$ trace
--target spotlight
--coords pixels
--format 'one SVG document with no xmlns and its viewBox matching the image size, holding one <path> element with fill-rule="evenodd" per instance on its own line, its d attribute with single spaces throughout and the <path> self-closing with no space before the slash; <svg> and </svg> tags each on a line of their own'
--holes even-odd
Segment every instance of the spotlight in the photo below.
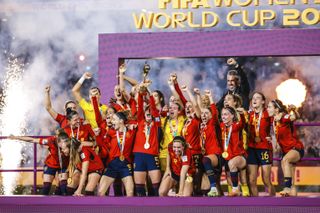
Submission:
<svg viewBox="0 0 320 213">
<path fill-rule="evenodd" d="M 84 61 L 86 58 L 82 53 L 80 56 L 79 54 L 79 59 L 80 61 Z"/>
</svg>

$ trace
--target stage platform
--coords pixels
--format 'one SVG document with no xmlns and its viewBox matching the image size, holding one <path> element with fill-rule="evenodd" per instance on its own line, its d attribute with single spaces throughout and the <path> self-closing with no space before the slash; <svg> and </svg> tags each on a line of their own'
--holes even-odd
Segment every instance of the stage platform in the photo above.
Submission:
<svg viewBox="0 0 320 213">
<path fill-rule="evenodd" d="M 42 212 L 49 213 L 57 212 L 62 213 L 81 213 L 85 212 L 96 213 L 115 212 L 138 213 L 142 213 L 146 212 L 150 213 L 207 213 L 212 212 L 235 213 L 271 213 L 275 212 L 288 213 L 296 213 L 300 212 L 315 213 L 320 213 L 320 197 L 288 197 L 284 198 L 278 197 L 248 197 L 250 198 L 238 197 L 235 198 L 227 197 L 212 198 L 208 197 L 194 197 L 184 198 L 168 197 L 162 198 L 156 197 L 144 198 L 134 197 L 130 198 L 120 197 L 83 197 L 31 196 L 2 196 L 0 199 L 0 213 L 22 212 L 25 213 L 30 212 L 34 212 L 38 213 Z"/>
</svg>

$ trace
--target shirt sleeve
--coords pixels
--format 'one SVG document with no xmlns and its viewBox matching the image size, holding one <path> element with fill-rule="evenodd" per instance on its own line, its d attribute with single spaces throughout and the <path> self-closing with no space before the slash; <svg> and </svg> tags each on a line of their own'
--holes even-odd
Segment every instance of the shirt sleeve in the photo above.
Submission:
<svg viewBox="0 0 320 213">
<path fill-rule="evenodd" d="M 79 103 L 79 105 L 82 109 L 84 111 L 88 110 L 89 108 L 90 110 L 90 104 L 83 98 L 82 98 Z"/>
<path fill-rule="evenodd" d="M 86 148 L 83 148 L 80 154 L 81 163 L 82 162 L 84 162 L 89 161 L 90 157 L 90 154 L 87 149 L 86 151 Z"/>
<path fill-rule="evenodd" d="M 45 145 L 50 146 L 54 144 L 55 142 L 55 140 L 56 138 L 52 136 L 53 137 L 40 138 L 39 144 L 41 145 Z"/>
<path fill-rule="evenodd" d="M 60 124 L 61 126 L 61 124 L 66 118 L 67 117 L 63 115 L 58 113 L 56 118 L 54 119 Z"/>
</svg>

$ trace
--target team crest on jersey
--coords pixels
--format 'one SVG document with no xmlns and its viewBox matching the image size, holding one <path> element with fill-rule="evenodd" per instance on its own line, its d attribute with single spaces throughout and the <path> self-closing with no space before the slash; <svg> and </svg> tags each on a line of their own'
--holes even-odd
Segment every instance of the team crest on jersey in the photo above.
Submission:
<svg viewBox="0 0 320 213">
<path fill-rule="evenodd" d="M 188 161 L 188 157 L 187 156 L 183 156 L 181 157 L 182 161 L 183 162 L 187 162 Z"/>
<path fill-rule="evenodd" d="M 173 161 L 176 165 L 177 163 L 177 159 L 174 159 Z"/>
<path fill-rule="evenodd" d="M 80 156 L 82 160 L 85 159 L 85 154 L 83 153 L 81 153 Z"/>
<path fill-rule="evenodd" d="M 42 144 L 44 145 L 48 144 L 48 140 L 47 139 L 43 139 Z"/>
<path fill-rule="evenodd" d="M 155 122 L 160 122 L 160 117 L 156 117 L 155 120 Z"/>
<path fill-rule="evenodd" d="M 287 119 L 291 116 L 288 114 L 287 114 L 283 117 L 286 119 Z"/>
</svg>

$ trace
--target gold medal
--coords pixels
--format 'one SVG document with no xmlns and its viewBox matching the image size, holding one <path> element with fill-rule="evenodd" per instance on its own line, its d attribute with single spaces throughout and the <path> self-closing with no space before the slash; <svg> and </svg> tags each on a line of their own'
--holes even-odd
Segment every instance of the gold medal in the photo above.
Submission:
<svg viewBox="0 0 320 213">
<path fill-rule="evenodd" d="M 125 159 L 124 155 L 122 153 L 119 158 L 121 161 L 124 161 Z"/>
<path fill-rule="evenodd" d="M 206 151 L 203 147 L 201 150 L 203 156 L 204 154 L 205 156 Z"/>
<path fill-rule="evenodd" d="M 186 182 L 191 183 L 193 182 L 193 178 L 192 177 L 188 175 L 186 179 Z"/>
<path fill-rule="evenodd" d="M 259 143 L 260 141 L 261 143 L 261 138 L 258 136 L 255 137 L 255 142 Z"/>
<path fill-rule="evenodd" d="M 222 157 L 226 159 L 229 155 L 228 152 L 226 152 L 226 151 L 222 153 Z"/>
<path fill-rule="evenodd" d="M 72 184 L 72 178 L 69 177 L 67 180 L 68 185 Z"/>
<path fill-rule="evenodd" d="M 144 145 L 144 149 L 148 150 L 150 148 L 150 144 L 149 143 L 145 143 Z"/>
</svg>

